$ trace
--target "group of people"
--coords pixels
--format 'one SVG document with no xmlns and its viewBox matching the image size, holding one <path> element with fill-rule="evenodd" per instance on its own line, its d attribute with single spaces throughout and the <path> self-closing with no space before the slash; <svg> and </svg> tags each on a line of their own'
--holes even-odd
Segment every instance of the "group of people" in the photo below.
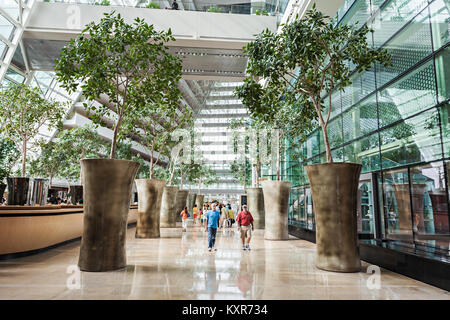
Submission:
<svg viewBox="0 0 450 320">
<path fill-rule="evenodd" d="M 193 209 L 193 215 L 194 225 L 197 225 L 197 219 L 199 219 L 199 225 L 204 227 L 205 232 L 208 232 L 208 251 L 217 251 L 215 244 L 217 229 L 231 227 L 236 221 L 237 225 L 237 229 L 240 233 L 242 244 L 242 250 L 251 250 L 250 245 L 251 236 L 254 229 L 253 218 L 246 205 L 242 205 L 242 209 L 234 220 L 234 212 L 231 208 L 230 204 L 225 205 L 214 202 L 212 203 L 205 203 L 202 209 L 198 210 L 196 203 Z M 187 206 L 180 214 L 182 217 L 182 225 L 183 231 L 186 231 L 188 218 L 190 217 Z"/>
</svg>

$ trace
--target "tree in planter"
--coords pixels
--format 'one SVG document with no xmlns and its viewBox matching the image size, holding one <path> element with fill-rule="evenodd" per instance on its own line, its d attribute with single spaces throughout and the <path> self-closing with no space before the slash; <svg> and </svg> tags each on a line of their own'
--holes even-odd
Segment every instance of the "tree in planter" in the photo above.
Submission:
<svg viewBox="0 0 450 320">
<path fill-rule="evenodd" d="M 137 163 L 125 161 L 110 161 L 116 158 L 117 142 L 127 137 L 120 129 L 124 126 L 128 127 L 139 126 L 134 121 L 134 114 L 161 104 L 173 104 L 178 102 L 180 95 L 177 84 L 181 76 L 181 59 L 169 53 L 166 43 L 175 40 L 170 31 L 156 31 L 153 25 L 149 25 L 142 19 L 136 18 L 132 24 L 127 24 L 121 16 L 108 12 L 98 23 L 93 22 L 88 25 L 77 38 L 71 40 L 62 50 L 55 66 L 56 76 L 62 86 L 70 93 L 80 87 L 86 99 L 105 101 L 101 106 L 84 104 L 88 114 L 94 123 L 106 126 L 102 118 L 111 118 L 113 134 L 109 159 L 82 161 L 84 173 L 85 221 L 79 260 L 80 269 L 86 271 L 106 271 L 121 268 L 126 265 L 125 243 L 126 235 L 126 224 L 122 223 L 128 214 L 132 185 L 139 167 Z M 103 236 L 98 237 L 97 223 L 105 227 Z M 104 185 L 108 185 L 108 192 L 103 192 Z M 104 223 L 105 218 L 112 223 Z M 110 197 L 110 192 L 116 196 Z"/>
<path fill-rule="evenodd" d="M 42 97 L 38 88 L 32 88 L 21 84 L 19 85 L 14 85 L 5 90 L 0 93 L 0 117 L 5 120 L 3 125 L 0 129 L 16 146 L 20 152 L 22 157 L 21 173 L 24 178 L 26 173 L 27 152 L 35 147 L 33 140 L 37 135 L 43 126 L 47 125 L 49 129 L 61 127 L 62 123 L 62 118 L 65 111 L 62 103 L 54 101 L 47 100 Z"/>
<path fill-rule="evenodd" d="M 245 48 L 249 56 L 248 71 L 251 75 L 266 78 L 265 88 L 251 77 L 246 79 L 240 93 L 247 98 L 247 105 L 251 114 L 261 117 L 267 112 L 269 118 L 274 114 L 280 114 L 280 110 L 292 108 L 298 114 L 304 113 L 304 118 L 296 125 L 310 124 L 316 121 L 321 127 L 325 145 L 327 164 L 306 166 L 311 187 L 316 216 L 317 234 L 317 255 L 316 264 L 319 268 L 330 271 L 351 272 L 359 271 L 361 267 L 357 239 L 356 216 L 356 195 L 361 165 L 352 163 L 334 164 L 327 129 L 333 108 L 332 95 L 334 90 L 342 90 L 351 83 L 352 72 L 364 72 L 377 62 L 387 66 L 392 58 L 385 49 L 376 50 L 369 47 L 367 37 L 369 30 L 367 26 L 357 29 L 356 25 L 334 25 L 333 21 L 317 11 L 314 4 L 304 17 L 284 26 L 281 32 L 276 34 L 266 30 Z M 259 103 L 268 95 L 272 96 L 273 92 L 282 94 L 277 98 L 285 103 L 283 105 Z M 265 205 L 270 204 L 264 191 Z M 282 212 L 287 217 L 287 205 Z M 285 192 L 289 195 L 290 186 Z M 329 99 L 326 106 L 324 98 Z M 285 206 L 288 201 L 283 199 Z M 287 237 L 287 229 L 284 233 Z"/>
<path fill-rule="evenodd" d="M 66 150 L 62 149 L 57 142 L 40 140 L 38 143 L 40 150 L 40 156 L 30 162 L 30 171 L 31 175 L 41 177 L 49 177 L 49 185 L 51 188 L 54 177 L 62 177 L 61 173 L 63 168 L 67 168 L 70 164 L 69 158 Z"/>
</svg>

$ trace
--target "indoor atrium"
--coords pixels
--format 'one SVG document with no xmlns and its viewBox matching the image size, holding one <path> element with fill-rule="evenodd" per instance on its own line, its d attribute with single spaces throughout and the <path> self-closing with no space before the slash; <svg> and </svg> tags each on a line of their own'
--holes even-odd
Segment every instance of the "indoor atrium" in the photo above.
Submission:
<svg viewBox="0 0 450 320">
<path fill-rule="evenodd" d="M 450 0 L 0 0 L 0 300 L 450 300 Z"/>
</svg>

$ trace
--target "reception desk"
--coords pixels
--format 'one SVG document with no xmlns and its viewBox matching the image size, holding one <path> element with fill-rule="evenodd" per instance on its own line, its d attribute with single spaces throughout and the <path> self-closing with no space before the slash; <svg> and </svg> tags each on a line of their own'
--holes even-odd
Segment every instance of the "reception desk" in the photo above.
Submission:
<svg viewBox="0 0 450 320">
<path fill-rule="evenodd" d="M 0 256 L 4 255 L 30 251 L 46 248 L 63 242 L 81 237 L 83 229 L 83 206 L 65 205 L 50 205 L 48 206 L 0 206 Z M 137 222 L 137 206 L 131 205 L 128 218 L 128 224 Z"/>
</svg>

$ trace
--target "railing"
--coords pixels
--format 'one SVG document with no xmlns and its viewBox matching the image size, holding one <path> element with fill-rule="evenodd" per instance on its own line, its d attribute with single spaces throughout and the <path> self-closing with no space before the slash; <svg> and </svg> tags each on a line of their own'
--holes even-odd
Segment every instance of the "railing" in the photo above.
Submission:
<svg viewBox="0 0 450 320">
<path fill-rule="evenodd" d="M 178 10 L 211 12 L 222 13 L 242 14 L 267 15 L 281 17 L 283 14 L 287 4 L 288 0 L 268 0 L 264 3 L 253 4 L 250 2 L 238 4 L 222 4 L 218 1 L 209 3 L 207 2 L 199 2 L 197 5 L 192 1 L 177 0 Z M 160 9 L 171 10 L 172 6 L 173 0 L 37 0 L 38 2 L 53 3 L 63 3 L 84 4 L 104 6 L 136 7 L 141 8 L 146 8 L 155 10 Z"/>
</svg>

